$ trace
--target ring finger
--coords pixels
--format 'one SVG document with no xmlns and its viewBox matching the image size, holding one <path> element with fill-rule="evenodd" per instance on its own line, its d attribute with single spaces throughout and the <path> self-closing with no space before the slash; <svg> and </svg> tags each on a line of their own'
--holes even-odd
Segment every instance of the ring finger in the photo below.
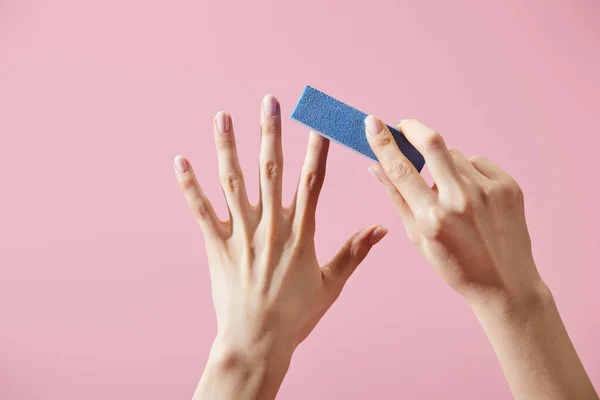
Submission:
<svg viewBox="0 0 600 400">
<path fill-rule="evenodd" d="M 236 147 L 235 138 L 230 115 L 224 112 L 219 112 L 214 119 L 214 126 L 215 142 L 217 149 L 219 171 L 221 182 L 234 224 L 236 220 L 244 220 L 247 216 L 249 205 L 242 172 L 239 162 Z"/>
</svg>

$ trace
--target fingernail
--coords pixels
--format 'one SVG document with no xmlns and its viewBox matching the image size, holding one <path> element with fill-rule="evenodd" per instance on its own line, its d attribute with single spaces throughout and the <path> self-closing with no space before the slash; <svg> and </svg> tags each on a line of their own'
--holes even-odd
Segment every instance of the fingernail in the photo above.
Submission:
<svg viewBox="0 0 600 400">
<path fill-rule="evenodd" d="M 368 168 L 369 173 L 375 177 L 379 182 L 382 182 L 382 180 L 376 170 L 375 167 L 371 166 Z"/>
<path fill-rule="evenodd" d="M 365 120 L 366 129 L 369 134 L 373 136 L 374 136 L 380 133 L 383 129 L 380 121 L 375 117 L 371 115 L 369 115 Z"/>
<path fill-rule="evenodd" d="M 188 168 L 188 164 L 186 160 L 183 156 L 179 155 L 175 157 L 174 162 L 175 167 L 178 173 L 181 174 L 187 172 Z"/>
<path fill-rule="evenodd" d="M 263 110 L 264 114 L 270 116 L 274 116 L 277 114 L 278 110 L 278 104 L 276 98 L 272 95 L 268 94 L 263 100 Z"/>
<path fill-rule="evenodd" d="M 217 129 L 219 133 L 225 133 L 229 131 L 230 129 L 230 117 L 227 113 L 223 112 L 219 112 L 216 117 L 216 121 Z"/>
<path fill-rule="evenodd" d="M 371 245 L 374 245 L 380 241 L 386 235 L 388 231 L 387 228 L 386 228 L 382 226 L 378 226 L 370 235 L 369 237 L 369 241 Z"/>
</svg>

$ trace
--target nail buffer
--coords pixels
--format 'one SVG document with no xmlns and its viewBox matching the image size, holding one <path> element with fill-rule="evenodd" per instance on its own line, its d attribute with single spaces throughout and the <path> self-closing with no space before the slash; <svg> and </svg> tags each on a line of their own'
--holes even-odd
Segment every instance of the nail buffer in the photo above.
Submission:
<svg viewBox="0 0 600 400">
<path fill-rule="evenodd" d="M 365 137 L 364 120 L 368 115 L 310 86 L 306 86 L 291 116 L 292 119 L 327 138 L 376 161 L 377 159 Z M 390 131 L 403 154 L 409 159 L 418 171 L 422 170 L 425 162 L 423 157 L 412 145 L 400 131 L 388 125 Z"/>
</svg>

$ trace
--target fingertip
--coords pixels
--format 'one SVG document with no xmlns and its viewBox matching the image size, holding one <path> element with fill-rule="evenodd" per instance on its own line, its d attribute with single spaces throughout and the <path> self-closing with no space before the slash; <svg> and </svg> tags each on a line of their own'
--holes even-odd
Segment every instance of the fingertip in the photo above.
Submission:
<svg viewBox="0 0 600 400">
<path fill-rule="evenodd" d="M 381 175 L 381 168 L 379 164 L 377 163 L 372 163 L 368 168 L 368 172 L 376 178 L 379 182 L 383 183 L 383 181 Z"/>
<path fill-rule="evenodd" d="M 329 140 L 317 132 L 313 130 L 310 130 L 309 133 L 309 137 L 312 137 L 313 139 L 320 140 Z"/>
<path fill-rule="evenodd" d="M 221 134 L 225 134 L 231 130 L 232 122 L 231 117 L 229 113 L 222 111 L 218 111 L 213 119 L 213 123 L 216 128 L 217 132 Z"/>
<path fill-rule="evenodd" d="M 215 122 L 217 118 L 228 116 L 228 114 L 227 112 L 223 110 L 220 110 L 216 112 L 214 116 L 214 117 Z"/>
<path fill-rule="evenodd" d="M 274 95 L 270 94 L 268 94 L 264 96 L 262 104 L 263 104 L 263 113 L 267 116 L 275 116 L 279 113 L 280 109 L 280 107 L 279 103 L 277 99 Z"/>
<path fill-rule="evenodd" d="M 384 129 L 382 122 L 376 117 L 374 115 L 370 115 L 366 117 L 364 121 L 367 134 L 371 136 L 375 136 L 381 133 Z"/>
<path fill-rule="evenodd" d="M 367 168 L 370 174 L 376 177 L 377 177 L 376 172 L 376 170 L 374 166 L 372 165 Z"/>
<path fill-rule="evenodd" d="M 308 142 L 309 149 L 307 150 L 312 150 L 316 151 L 327 150 L 330 142 L 328 139 L 316 132 L 311 130 L 309 134 L 309 144 Z"/>
<path fill-rule="evenodd" d="M 189 168 L 189 164 L 186 158 L 180 155 L 177 155 L 174 159 L 174 166 L 177 173 L 181 175 L 187 172 Z"/>
<path fill-rule="evenodd" d="M 371 232 L 368 238 L 370 244 L 373 245 L 377 244 L 380 241 L 387 235 L 388 231 L 386 227 L 379 225 Z"/>
<path fill-rule="evenodd" d="M 411 124 L 416 124 L 423 125 L 419 120 L 412 118 L 403 118 L 398 121 L 397 125 L 400 126 Z"/>
</svg>

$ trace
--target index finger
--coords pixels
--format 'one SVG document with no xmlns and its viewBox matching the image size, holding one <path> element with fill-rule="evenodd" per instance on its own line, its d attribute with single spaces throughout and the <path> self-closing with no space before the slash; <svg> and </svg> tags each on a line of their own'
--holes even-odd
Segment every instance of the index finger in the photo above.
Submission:
<svg viewBox="0 0 600 400">
<path fill-rule="evenodd" d="M 413 213 L 418 214 L 423 209 L 435 201 L 435 194 L 405 155 L 400 150 L 387 126 L 374 116 L 370 115 L 365 120 L 367 139 L 373 151 L 380 162 L 385 173 L 406 201 Z"/>
</svg>

